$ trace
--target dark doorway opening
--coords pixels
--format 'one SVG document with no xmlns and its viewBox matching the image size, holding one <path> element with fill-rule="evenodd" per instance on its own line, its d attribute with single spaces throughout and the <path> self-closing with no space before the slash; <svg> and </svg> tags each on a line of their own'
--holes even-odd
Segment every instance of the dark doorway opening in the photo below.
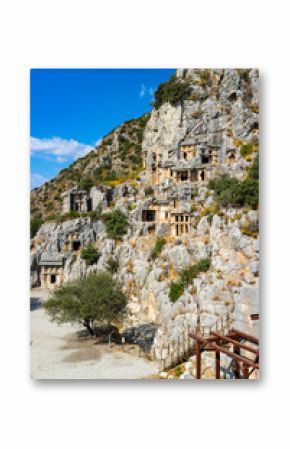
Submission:
<svg viewBox="0 0 290 449">
<path fill-rule="evenodd" d="M 55 284 L 56 280 L 56 275 L 54 274 L 53 273 L 50 277 L 50 282 L 51 284 Z"/>
<path fill-rule="evenodd" d="M 206 164 L 210 162 L 210 155 L 202 154 L 201 157 L 201 162 L 202 164 Z"/>
<path fill-rule="evenodd" d="M 72 250 L 74 251 L 78 251 L 80 247 L 80 241 L 73 241 L 72 244 Z"/>
<path fill-rule="evenodd" d="M 153 222 L 155 221 L 156 211 L 154 210 L 143 210 L 142 213 L 142 221 L 149 222 Z"/>
<path fill-rule="evenodd" d="M 187 181 L 188 179 L 188 172 L 181 172 L 181 173 L 180 177 L 181 181 Z"/>
</svg>

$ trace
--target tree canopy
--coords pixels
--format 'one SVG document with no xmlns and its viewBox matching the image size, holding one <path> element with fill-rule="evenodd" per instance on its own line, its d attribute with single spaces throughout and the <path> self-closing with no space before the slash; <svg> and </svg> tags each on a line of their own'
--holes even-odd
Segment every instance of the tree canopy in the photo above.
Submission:
<svg viewBox="0 0 290 449">
<path fill-rule="evenodd" d="M 93 336 L 93 329 L 96 324 L 105 324 L 107 325 L 120 322 L 126 314 L 127 298 L 117 283 L 108 272 L 98 274 L 94 273 L 89 274 L 86 278 L 69 284 L 65 284 L 55 291 L 52 296 L 44 304 L 44 308 L 52 320 L 59 323 L 74 322 L 81 322 L 89 331 Z"/>
<path fill-rule="evenodd" d="M 180 82 L 175 79 L 176 78 L 172 78 L 164 83 L 161 83 L 155 92 L 155 100 L 152 104 L 157 110 L 164 103 L 168 102 L 172 105 L 176 104 L 189 94 L 190 90 L 190 82 Z"/>
<path fill-rule="evenodd" d="M 109 213 L 103 215 L 103 217 L 106 229 L 107 235 L 110 238 L 115 239 L 119 239 L 126 233 L 128 224 L 127 219 L 125 215 L 120 209 L 117 209 Z"/>
<path fill-rule="evenodd" d="M 98 262 L 98 260 L 101 255 L 101 253 L 90 244 L 88 245 L 82 249 L 81 254 L 81 258 L 85 260 L 87 265 L 92 265 Z"/>
<path fill-rule="evenodd" d="M 217 198 L 221 205 L 225 207 L 229 206 L 236 207 L 242 207 L 247 206 L 257 210 L 259 203 L 259 156 L 257 155 L 253 163 L 248 170 L 248 174 L 245 180 L 240 181 L 235 178 L 232 178 L 228 175 L 220 176 L 209 181 L 208 186 L 209 188 L 214 190 Z"/>
<path fill-rule="evenodd" d="M 40 227 L 43 223 L 43 220 L 41 218 L 37 217 L 36 218 L 32 218 L 30 222 L 30 238 L 33 238 L 36 234 L 38 231 Z"/>
</svg>

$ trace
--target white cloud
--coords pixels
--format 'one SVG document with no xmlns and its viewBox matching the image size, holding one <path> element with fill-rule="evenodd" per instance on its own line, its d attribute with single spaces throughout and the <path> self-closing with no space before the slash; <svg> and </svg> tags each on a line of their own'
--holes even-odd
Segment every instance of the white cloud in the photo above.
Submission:
<svg viewBox="0 0 290 449">
<path fill-rule="evenodd" d="M 145 86 L 142 82 L 139 96 L 140 98 L 147 97 L 145 98 L 149 97 L 151 102 L 154 98 L 155 88 L 154 88 L 150 86 L 149 87 Z"/>
<path fill-rule="evenodd" d="M 142 82 L 140 92 L 139 94 L 140 98 L 144 97 L 144 96 L 146 92 L 146 87 Z"/>
<path fill-rule="evenodd" d="M 66 159 L 65 158 L 61 156 L 57 156 L 56 159 L 57 162 L 62 163 L 66 162 Z"/>
<path fill-rule="evenodd" d="M 38 187 L 44 183 L 48 181 L 48 179 L 42 175 L 38 173 L 32 172 L 30 175 L 30 185 L 31 189 Z"/>
<path fill-rule="evenodd" d="M 94 148 L 89 145 L 85 144 L 72 139 L 68 140 L 57 137 L 50 138 L 46 139 L 45 138 L 41 139 L 33 137 L 31 137 L 30 142 L 31 154 L 46 157 L 53 156 L 56 161 L 60 163 L 65 162 L 70 160 L 74 160 L 85 155 Z"/>
</svg>

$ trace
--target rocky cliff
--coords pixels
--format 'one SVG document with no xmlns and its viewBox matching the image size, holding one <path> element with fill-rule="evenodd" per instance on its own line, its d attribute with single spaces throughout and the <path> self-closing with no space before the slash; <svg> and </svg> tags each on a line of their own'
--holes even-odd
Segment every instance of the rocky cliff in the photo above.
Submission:
<svg viewBox="0 0 290 449">
<path fill-rule="evenodd" d="M 242 183 L 249 178 L 253 165 L 257 163 L 259 123 L 258 118 L 258 71 L 245 69 L 209 70 L 178 69 L 174 77 L 156 91 L 155 107 L 149 115 L 122 125 L 107 136 L 98 148 L 59 174 L 57 178 L 32 192 L 32 215 L 49 221 L 43 224 L 31 242 L 31 285 L 35 286 L 40 282 L 40 271 L 46 260 L 62 257 L 62 281 L 67 282 L 83 276 L 91 270 L 104 270 L 109 259 L 113 257 L 119 267 L 115 275 L 130 298 L 130 313 L 124 327 L 133 327 L 153 323 L 157 327 L 153 346 L 157 351 L 178 340 L 188 328 L 196 325 L 209 327 L 226 318 L 228 324 L 254 333 L 258 332 L 256 322 L 251 320 L 251 314 L 258 312 L 259 259 L 259 244 L 258 237 L 259 219 L 256 201 L 242 200 L 252 196 L 251 186 L 257 181 L 251 178 L 247 185 Z M 183 170 L 185 162 L 180 159 L 180 145 L 188 139 L 204 158 L 209 154 L 216 154 L 216 159 L 209 171 L 209 179 L 198 179 L 190 183 L 188 195 L 184 182 L 178 185 L 171 179 L 163 178 L 152 186 L 152 172 L 157 151 L 161 167 L 165 167 L 168 160 Z M 72 220 L 61 218 L 61 193 L 76 184 L 89 188 L 106 184 L 113 189 L 112 201 L 96 214 L 81 214 Z M 190 216 L 190 232 L 173 237 L 161 222 L 152 233 L 151 224 L 141 219 L 142 211 L 150 209 L 166 193 L 166 197 L 179 198 L 181 206 Z M 121 210 L 128 220 L 126 234 L 118 240 L 108 238 L 102 215 L 116 209 Z M 204 259 L 210 260 L 210 268 L 200 272 L 183 284 L 179 296 L 173 298 L 170 294 L 172 282 L 178 284 L 185 270 Z M 215 189 L 208 181 L 221 176 L 233 178 L 241 187 L 238 193 L 234 192 L 235 202 L 228 200 L 230 190 Z M 91 244 L 101 253 L 97 263 L 88 266 L 81 257 L 81 248 Z M 154 258 L 151 253 L 158 243 L 158 237 L 163 239 Z M 68 245 L 74 238 L 79 244 L 75 247 Z"/>
</svg>

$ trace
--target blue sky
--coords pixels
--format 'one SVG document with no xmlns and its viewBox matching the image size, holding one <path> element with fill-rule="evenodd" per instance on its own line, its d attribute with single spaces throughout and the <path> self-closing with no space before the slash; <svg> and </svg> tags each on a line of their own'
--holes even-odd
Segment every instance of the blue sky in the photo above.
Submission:
<svg viewBox="0 0 290 449">
<path fill-rule="evenodd" d="M 59 171 L 70 164 L 77 158 L 82 156 L 91 150 L 99 140 L 116 126 L 125 121 L 139 116 L 153 108 L 149 105 L 153 98 L 154 91 L 160 83 L 168 79 L 175 69 L 31 69 L 31 117 L 30 121 L 31 149 L 31 189 L 56 176 Z"/>
</svg>

